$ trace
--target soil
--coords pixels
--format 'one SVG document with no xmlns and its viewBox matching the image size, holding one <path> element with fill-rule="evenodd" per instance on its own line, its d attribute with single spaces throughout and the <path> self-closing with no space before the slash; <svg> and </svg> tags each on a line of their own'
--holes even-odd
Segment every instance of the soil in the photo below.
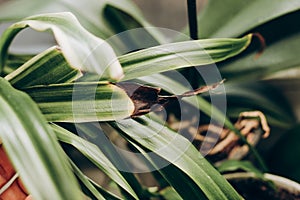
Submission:
<svg viewBox="0 0 300 200">
<path fill-rule="evenodd" d="M 230 180 L 229 181 L 236 190 L 241 195 L 247 200 L 264 200 L 268 199 L 273 200 L 300 200 L 300 193 L 296 194 L 294 194 L 284 189 L 280 188 L 276 188 L 274 189 L 270 183 L 259 180 L 252 178 L 246 178 L 248 179 Z"/>
</svg>

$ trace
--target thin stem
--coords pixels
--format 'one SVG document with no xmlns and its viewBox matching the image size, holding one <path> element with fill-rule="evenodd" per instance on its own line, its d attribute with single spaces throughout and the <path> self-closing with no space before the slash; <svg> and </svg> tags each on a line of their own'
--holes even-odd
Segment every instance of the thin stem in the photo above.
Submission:
<svg viewBox="0 0 300 200">
<path fill-rule="evenodd" d="M 190 33 L 190 38 L 195 40 L 198 39 L 198 34 L 197 17 L 197 11 L 196 0 L 187 0 L 188 14 L 189 29 Z"/>
<path fill-rule="evenodd" d="M 197 40 L 198 39 L 198 35 L 197 16 L 197 9 L 196 0 L 187 0 L 188 16 L 189 30 L 190 34 L 190 38 L 193 40 Z M 190 81 L 190 83 L 193 88 L 197 88 L 199 83 L 198 78 L 198 73 L 196 69 L 194 68 L 190 68 L 182 71 L 183 75 L 185 75 Z"/>
</svg>

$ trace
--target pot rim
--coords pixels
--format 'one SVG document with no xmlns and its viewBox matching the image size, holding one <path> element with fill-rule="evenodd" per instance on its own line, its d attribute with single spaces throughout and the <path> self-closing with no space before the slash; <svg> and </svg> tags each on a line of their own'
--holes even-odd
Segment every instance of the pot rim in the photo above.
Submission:
<svg viewBox="0 0 300 200">
<path fill-rule="evenodd" d="M 300 184 L 294 181 L 284 177 L 278 175 L 267 173 L 265 173 L 264 176 L 267 179 L 273 181 L 275 185 L 290 192 L 294 194 L 300 194 Z M 227 180 L 238 179 L 238 178 L 242 179 L 253 178 L 257 178 L 257 176 L 252 172 L 238 172 L 236 173 L 232 173 L 223 175 Z"/>
</svg>

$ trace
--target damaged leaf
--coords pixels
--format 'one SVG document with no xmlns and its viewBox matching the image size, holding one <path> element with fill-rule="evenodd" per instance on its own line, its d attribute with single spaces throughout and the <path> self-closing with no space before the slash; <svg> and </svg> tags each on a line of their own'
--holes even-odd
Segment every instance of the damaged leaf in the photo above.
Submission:
<svg viewBox="0 0 300 200">
<path fill-rule="evenodd" d="M 161 89 L 148 86 L 144 86 L 136 83 L 128 82 L 113 84 L 109 82 L 90 82 L 70 83 L 43 85 L 28 87 L 23 89 L 37 104 L 48 121 L 53 122 L 78 122 L 76 123 L 95 121 L 111 121 L 134 117 L 146 114 L 152 111 L 158 111 L 162 109 L 164 105 L 171 101 L 176 101 L 181 98 L 199 94 L 200 94 L 216 87 L 224 81 L 213 85 L 206 86 L 178 95 L 163 96 L 159 95 Z"/>
<path fill-rule="evenodd" d="M 240 138 L 232 131 L 215 125 L 209 124 L 211 125 L 204 125 L 200 126 L 198 131 L 199 135 L 196 135 L 195 140 L 202 141 L 201 148 L 206 152 L 208 152 L 208 158 L 215 162 L 219 162 L 226 159 L 232 160 L 230 159 L 238 160 L 244 157 L 249 151 L 249 147 L 241 142 Z M 239 119 L 235 124 L 235 126 L 247 140 L 251 145 L 256 145 L 260 138 L 264 138 L 268 137 L 270 133 L 270 129 L 267 123 L 267 121 L 263 113 L 259 111 L 251 111 L 249 112 L 242 112 Z M 206 135 L 209 131 L 210 135 Z"/>
<path fill-rule="evenodd" d="M 212 85 L 204 86 L 194 90 L 186 92 L 180 95 L 173 95 L 167 96 L 163 95 L 159 95 L 161 88 L 153 87 L 142 85 L 136 83 L 128 82 L 122 82 L 117 84 L 119 87 L 124 89 L 127 94 L 131 99 L 135 107 L 134 111 L 131 117 L 134 117 L 146 114 L 152 111 L 159 111 L 163 109 L 164 105 L 171 102 L 172 101 L 176 101 L 186 97 L 194 96 L 208 91 L 214 89 L 224 82 L 224 79 L 220 82 Z"/>
</svg>

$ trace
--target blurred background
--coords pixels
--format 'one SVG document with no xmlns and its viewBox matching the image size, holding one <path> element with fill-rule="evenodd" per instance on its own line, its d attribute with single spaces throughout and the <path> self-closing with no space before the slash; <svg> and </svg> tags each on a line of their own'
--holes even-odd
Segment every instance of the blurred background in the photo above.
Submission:
<svg viewBox="0 0 300 200">
<path fill-rule="evenodd" d="M 277 122 L 272 125 L 272 130 L 270 138 L 259 143 L 258 148 L 266 160 L 272 172 L 289 177 L 300 182 L 300 126 L 298 125 L 300 118 L 300 74 L 299 65 L 280 70 L 262 77 L 259 75 L 264 74 L 263 68 L 260 69 L 253 60 L 247 60 L 247 56 L 257 50 L 260 42 L 254 41 L 254 43 L 247 52 L 237 57 L 219 65 L 223 70 L 224 74 L 233 79 L 238 78 L 229 89 L 232 93 L 228 93 L 228 107 L 237 107 L 242 105 L 242 109 L 263 109 L 269 106 L 268 102 L 265 104 L 260 102 L 261 98 L 266 98 L 270 102 L 276 104 L 275 111 L 270 112 L 266 111 L 268 116 Z M 266 49 L 273 44 L 278 44 L 282 42 L 287 51 L 279 53 L 289 59 L 278 62 L 280 66 L 289 65 L 295 58 L 300 57 L 300 51 L 296 51 L 299 40 L 297 40 L 300 34 L 299 27 L 300 17 L 299 10 L 291 14 L 289 13 L 279 19 L 275 19 L 262 25 L 260 24 L 253 29 L 242 32 L 244 36 L 247 32 L 258 31 L 263 33 L 267 41 L 267 45 Z M 188 22 L 186 1 L 182 0 L 132 0 L 140 9 L 144 17 L 154 26 L 171 29 L 177 31 L 182 31 L 188 34 L 187 27 Z M 22 53 L 29 44 L 34 47 L 35 51 L 39 52 L 54 43 L 52 35 L 43 33 L 38 33 L 27 29 L 22 36 L 27 39 L 18 39 L 11 49 L 14 53 Z M 274 64 L 279 56 L 275 53 L 273 57 L 264 58 L 262 54 L 262 60 L 269 64 Z M 203 8 L 207 4 L 208 0 L 197 0 L 197 10 L 200 14 Z M 235 69 L 241 69 L 252 66 L 255 70 L 253 77 L 249 78 L 250 82 L 248 80 L 247 74 L 252 72 L 246 70 L 241 72 Z M 239 109 L 229 112 L 230 117 L 236 117 Z M 249 99 L 241 103 L 241 95 L 243 91 L 245 99 L 249 93 Z M 205 18 L 205 27 L 209 27 L 210 17 Z M 0 27 L 0 33 L 9 25 L 4 23 Z M 241 35 L 228 34 L 231 37 L 236 37 Z M 294 43 L 293 49 L 288 48 Z M 1 5 L 6 0 L 0 0 Z M 277 127 L 280 123 L 286 125 Z M 232 25 L 231 29 L 237 28 Z M 243 58 L 242 62 L 237 60 Z M 257 13 L 250 13 L 254 16 Z M 233 93 L 238 96 L 230 95 Z M 43 41 L 41 44 L 37 41 Z M 275 68 L 279 66 L 270 66 Z M 253 86 L 250 91 L 249 87 Z M 295 36 L 295 40 L 291 38 Z M 287 118 L 292 118 L 292 121 Z"/>
</svg>

